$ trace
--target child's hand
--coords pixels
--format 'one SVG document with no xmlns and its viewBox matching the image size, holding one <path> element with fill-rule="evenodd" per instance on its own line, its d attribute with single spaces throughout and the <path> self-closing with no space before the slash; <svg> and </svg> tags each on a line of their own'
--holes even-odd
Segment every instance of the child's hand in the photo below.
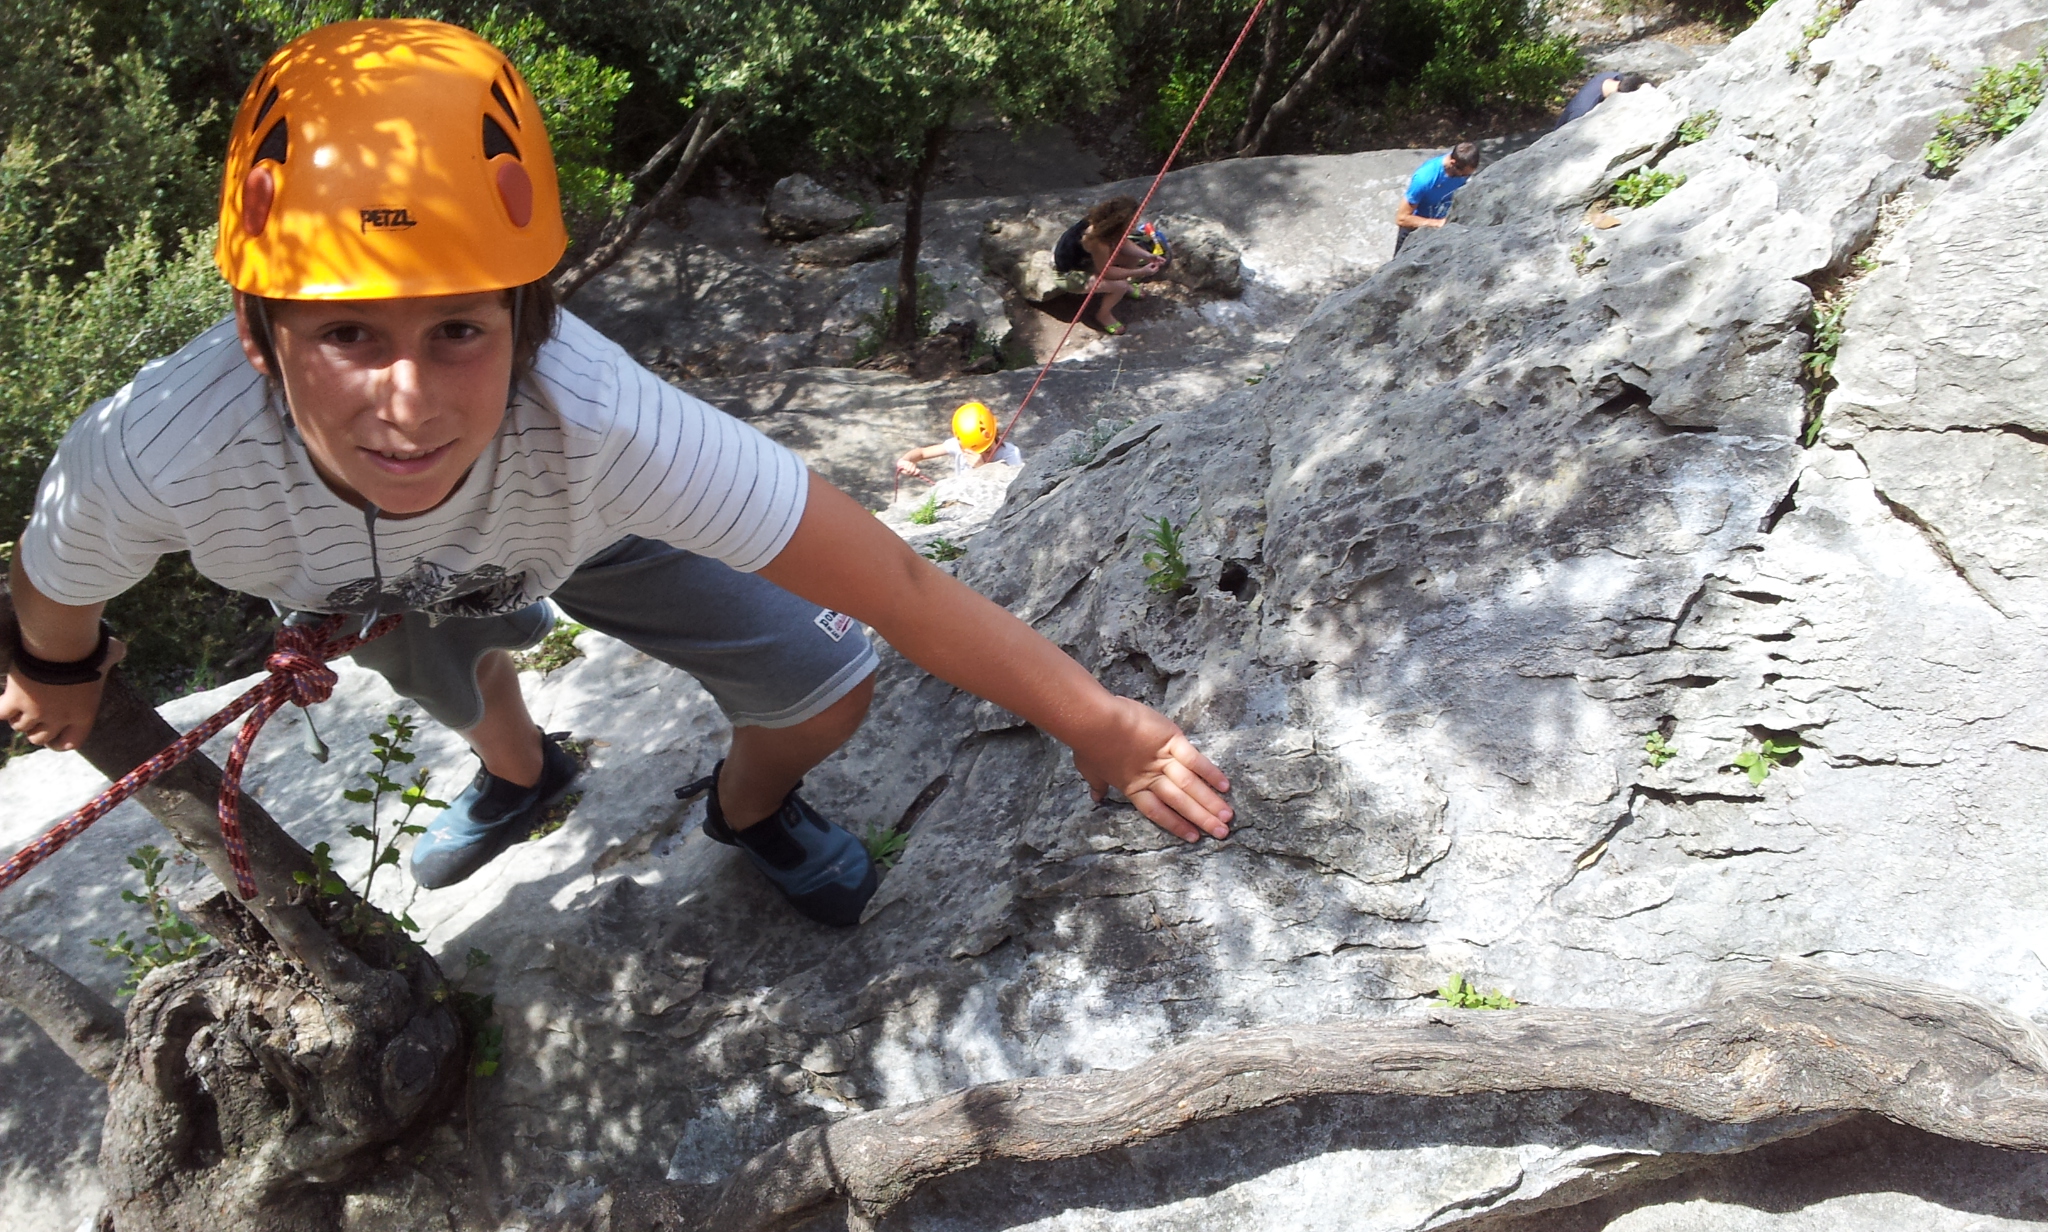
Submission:
<svg viewBox="0 0 2048 1232">
<path fill-rule="evenodd" d="M 59 686 L 40 684 L 10 671 L 4 678 L 5 689 L 0 689 L 0 720 L 33 744 L 61 751 L 71 751 L 83 742 L 94 726 L 107 674 L 125 657 L 126 647 L 120 639 L 109 639 L 108 652 L 97 681 L 79 685 Z"/>
<path fill-rule="evenodd" d="M 898 458 L 895 463 L 895 470 L 896 474 L 921 476 L 922 472 L 917 464 L 905 458 Z"/>
<path fill-rule="evenodd" d="M 1229 791 L 1229 780 L 1210 759 L 1194 748 L 1177 725 L 1163 715 L 1132 699 L 1114 696 L 1108 731 L 1099 739 L 1087 741 L 1088 749 L 1075 748 L 1075 762 L 1096 800 L 1103 800 L 1109 786 L 1117 787 L 1146 818 L 1185 841 L 1195 842 L 1205 833 L 1217 839 L 1228 838 L 1233 812 L 1220 793 Z"/>
</svg>

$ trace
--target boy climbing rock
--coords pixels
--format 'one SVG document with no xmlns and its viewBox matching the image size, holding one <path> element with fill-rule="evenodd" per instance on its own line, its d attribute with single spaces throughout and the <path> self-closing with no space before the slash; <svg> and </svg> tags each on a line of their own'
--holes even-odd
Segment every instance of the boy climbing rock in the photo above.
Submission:
<svg viewBox="0 0 2048 1232">
<path fill-rule="evenodd" d="M 412 850 L 413 875 L 430 889 L 459 883 L 502 851 L 568 790 L 578 765 L 532 723 L 509 655 L 547 633 L 549 597 L 573 617 L 694 675 L 733 722 L 732 744 L 708 787 L 706 833 L 734 845 L 807 916 L 853 924 L 876 881 L 863 845 L 796 795 L 798 780 L 857 730 L 869 705 L 877 660 L 856 622 L 869 624 L 915 664 L 1036 724 L 1076 750 L 1076 766 L 1097 796 L 1114 786 L 1154 823 L 1188 841 L 1228 834 L 1227 780 L 1164 715 L 1108 691 L 1031 628 L 925 562 L 863 509 L 762 434 L 661 381 L 552 300 L 548 278 L 566 247 L 551 149 L 529 87 L 499 51 L 465 29 L 423 20 L 370 20 L 318 28 L 275 53 L 243 97 L 226 160 L 216 261 L 235 293 L 235 313 L 80 418 L 59 448 L 11 567 L 18 642 L 0 717 L 39 746 L 74 748 L 92 726 L 106 672 L 123 653 L 99 621 L 105 603 L 142 579 L 163 553 L 186 550 L 207 577 L 300 614 L 347 613 L 353 625 L 402 612 L 401 624 L 353 656 L 470 743 L 482 768 Z"/>
<path fill-rule="evenodd" d="M 970 401 L 956 408 L 952 421 L 952 436 L 938 443 L 908 450 L 895 461 L 895 473 L 924 477 L 920 464 L 947 457 L 951 459 L 950 473 L 957 475 L 978 467 L 998 463 L 1021 467 L 1023 460 L 1021 452 L 1013 443 L 999 441 L 999 427 L 992 411 L 982 402 Z"/>
</svg>

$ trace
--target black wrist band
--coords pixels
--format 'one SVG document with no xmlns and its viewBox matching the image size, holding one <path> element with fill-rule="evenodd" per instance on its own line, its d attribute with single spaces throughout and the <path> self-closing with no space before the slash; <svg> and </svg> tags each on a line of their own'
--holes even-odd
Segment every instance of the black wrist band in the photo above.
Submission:
<svg viewBox="0 0 2048 1232">
<path fill-rule="evenodd" d="M 28 651 L 23 644 L 17 623 L 11 630 L 13 658 L 11 670 L 31 681 L 45 685 L 66 686 L 97 682 L 108 654 L 112 630 L 101 620 L 99 627 L 99 641 L 93 652 L 79 661 L 55 662 L 39 658 Z"/>
</svg>

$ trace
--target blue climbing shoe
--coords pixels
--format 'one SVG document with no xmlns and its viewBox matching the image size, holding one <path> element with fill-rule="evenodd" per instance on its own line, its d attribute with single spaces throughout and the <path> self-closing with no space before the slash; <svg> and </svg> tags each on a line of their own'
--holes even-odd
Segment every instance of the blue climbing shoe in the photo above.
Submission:
<svg viewBox="0 0 2048 1232">
<path fill-rule="evenodd" d="M 819 923 L 843 927 L 857 925 L 863 908 L 878 886 L 880 876 L 860 838 L 823 818 L 792 789 L 773 815 L 738 832 L 730 828 L 723 817 L 716 786 L 722 760 L 710 775 L 676 790 L 677 798 L 687 800 L 702 792 L 707 795 L 703 833 L 720 843 L 739 847 L 758 871 L 802 914 Z"/>
<path fill-rule="evenodd" d="M 480 768 L 471 784 L 432 821 L 411 850 L 410 867 L 414 880 L 424 889 L 439 889 L 461 882 L 535 828 L 547 810 L 564 798 L 581 769 L 576 759 L 561 747 L 554 736 L 542 735 L 543 768 L 540 780 L 531 787 L 522 787 L 499 778 Z"/>
</svg>

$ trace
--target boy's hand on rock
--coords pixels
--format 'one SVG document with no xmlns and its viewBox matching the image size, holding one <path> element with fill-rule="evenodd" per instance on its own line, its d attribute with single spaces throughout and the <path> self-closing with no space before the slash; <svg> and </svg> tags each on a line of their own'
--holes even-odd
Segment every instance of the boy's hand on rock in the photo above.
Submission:
<svg viewBox="0 0 2048 1232">
<path fill-rule="evenodd" d="M 1220 794 L 1230 789 L 1224 772 L 1191 744 L 1179 727 L 1157 711 L 1129 698 L 1115 697 L 1110 731 L 1075 751 L 1075 764 L 1098 802 L 1113 785 L 1150 821 L 1187 842 L 1196 842 L 1205 833 L 1217 839 L 1228 838 L 1233 812 Z"/>
<path fill-rule="evenodd" d="M 74 750 L 90 733 L 98 711 L 107 675 L 125 656 L 125 644 L 118 639 L 109 639 L 107 656 L 97 681 L 75 685 L 49 685 L 30 681 L 12 671 L 7 673 L 4 692 L 0 692 L 0 720 L 28 739 L 32 744 L 60 751 Z"/>
</svg>

